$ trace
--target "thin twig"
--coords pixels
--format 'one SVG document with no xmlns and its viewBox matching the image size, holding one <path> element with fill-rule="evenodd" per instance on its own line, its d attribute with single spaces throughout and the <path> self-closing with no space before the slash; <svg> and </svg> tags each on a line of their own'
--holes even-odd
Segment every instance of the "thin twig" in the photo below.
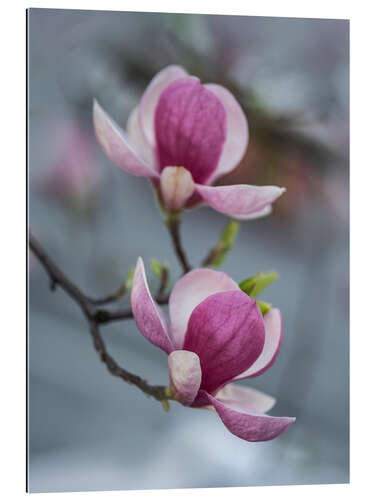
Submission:
<svg viewBox="0 0 375 500">
<path fill-rule="evenodd" d="M 133 316 L 131 309 L 124 309 L 116 311 L 109 311 L 97 306 L 109 302 L 108 298 L 114 297 L 116 293 L 101 299 L 93 300 L 81 291 L 62 271 L 44 249 L 34 236 L 30 233 L 29 238 L 29 244 L 30 248 L 43 266 L 48 274 L 53 289 L 59 286 L 78 304 L 85 316 L 88 322 L 89 330 L 93 340 L 95 348 L 100 357 L 101 361 L 105 363 L 108 369 L 111 374 L 122 379 L 128 383 L 135 385 L 145 393 L 162 402 L 164 408 L 167 406 L 166 401 L 170 397 L 165 393 L 166 387 L 162 386 L 151 386 L 146 381 L 122 368 L 117 363 L 107 351 L 106 347 L 100 332 L 99 324 L 122 319 L 132 318 Z M 165 296 L 160 296 L 156 300 L 163 305 L 169 298 Z"/>
<path fill-rule="evenodd" d="M 219 242 L 211 249 L 207 255 L 202 261 L 201 266 L 204 267 L 208 267 L 214 264 L 217 259 L 222 255 L 223 250 L 223 246 L 221 242 Z"/>
<path fill-rule="evenodd" d="M 93 304 L 96 305 L 103 305 L 111 303 L 116 301 L 122 297 L 128 292 L 127 287 L 123 284 L 113 293 L 110 294 L 102 298 L 96 299 L 90 299 Z"/>
<path fill-rule="evenodd" d="M 211 249 L 207 255 L 201 263 L 202 267 L 208 267 L 213 266 L 218 267 L 222 264 L 226 257 L 229 251 L 233 248 L 235 241 L 239 228 L 239 222 L 234 220 L 230 220 L 226 225 L 221 233 L 219 240 Z"/>
</svg>

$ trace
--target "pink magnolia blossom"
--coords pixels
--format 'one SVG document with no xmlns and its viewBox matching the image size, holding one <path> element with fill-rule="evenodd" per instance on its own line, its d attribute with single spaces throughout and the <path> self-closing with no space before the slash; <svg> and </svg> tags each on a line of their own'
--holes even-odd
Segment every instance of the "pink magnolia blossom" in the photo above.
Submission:
<svg viewBox="0 0 375 500">
<path fill-rule="evenodd" d="M 43 189 L 47 194 L 55 196 L 62 200 L 70 202 L 87 204 L 97 196 L 102 179 L 101 173 L 96 167 L 94 148 L 84 129 L 74 121 L 72 121 L 60 122 L 56 128 L 56 132 L 59 138 L 57 149 L 59 150 L 56 161 L 52 163 L 51 168 L 47 176 L 47 180 L 43 185 Z"/>
<path fill-rule="evenodd" d="M 134 275 L 131 296 L 131 304 L 136 324 L 143 335 L 152 343 L 167 352 L 170 378 L 170 387 L 175 399 L 186 406 L 209 409 L 216 411 L 226 427 L 235 435 L 247 441 L 264 441 L 276 438 L 296 419 L 288 417 L 273 417 L 265 414 L 275 403 L 275 399 L 254 389 L 238 386 L 233 381 L 258 376 L 272 365 L 280 349 L 282 338 L 282 318 L 279 310 L 273 308 L 263 317 L 255 301 L 242 291 L 236 283 L 224 273 L 208 269 L 196 269 L 183 276 L 175 285 L 169 299 L 170 322 L 150 295 L 142 259 L 139 257 Z"/>
<path fill-rule="evenodd" d="M 232 94 L 225 88 L 216 84 L 202 84 L 197 77 L 189 76 L 183 68 L 178 66 L 168 66 L 154 77 L 144 93 L 139 104 L 133 111 L 128 120 L 126 132 L 122 130 L 108 114 L 94 101 L 93 118 L 97 138 L 104 151 L 117 166 L 134 175 L 150 178 L 160 194 L 166 208 L 174 212 L 201 203 L 206 203 L 218 211 L 240 219 L 249 219 L 266 215 L 271 211 L 271 205 L 285 190 L 276 186 L 261 186 L 241 185 L 212 187 L 215 181 L 235 168 L 243 157 L 248 143 L 248 127 L 246 118 L 240 106 Z"/>
</svg>

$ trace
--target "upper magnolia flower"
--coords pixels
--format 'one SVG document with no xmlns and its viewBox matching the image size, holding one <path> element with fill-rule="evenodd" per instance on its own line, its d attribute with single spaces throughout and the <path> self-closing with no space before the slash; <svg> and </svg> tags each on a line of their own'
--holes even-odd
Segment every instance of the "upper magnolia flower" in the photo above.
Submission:
<svg viewBox="0 0 375 500">
<path fill-rule="evenodd" d="M 139 257 L 134 275 L 131 296 L 131 304 L 136 323 L 143 336 L 167 353 L 172 392 L 175 399 L 187 406 L 215 409 L 229 431 L 246 441 L 264 441 L 276 438 L 296 419 L 288 417 L 272 417 L 264 414 L 274 405 L 275 399 L 256 390 L 235 385 L 230 383 L 240 379 L 258 376 L 272 365 L 280 349 L 282 338 L 282 321 L 280 311 L 273 308 L 263 317 L 255 301 L 242 291 L 236 283 L 224 273 L 208 269 L 196 269 L 183 276 L 175 285 L 169 299 L 170 323 L 150 294 L 145 274 L 143 262 Z"/>
<path fill-rule="evenodd" d="M 203 201 L 218 211 L 243 220 L 263 216 L 270 212 L 272 204 L 285 190 L 276 186 L 260 186 L 240 185 L 215 187 L 211 186 L 217 179 L 233 170 L 244 156 L 248 142 L 248 127 L 245 115 L 233 95 L 225 88 L 216 84 L 201 84 L 197 77 L 189 76 L 183 68 L 178 66 L 168 66 L 154 77 L 142 97 L 139 106 L 134 109 L 129 118 L 125 133 L 95 100 L 94 105 L 94 125 L 98 140 L 108 157 L 121 168 L 130 174 L 151 178 L 159 191 L 166 209 L 176 211 Z"/>
</svg>

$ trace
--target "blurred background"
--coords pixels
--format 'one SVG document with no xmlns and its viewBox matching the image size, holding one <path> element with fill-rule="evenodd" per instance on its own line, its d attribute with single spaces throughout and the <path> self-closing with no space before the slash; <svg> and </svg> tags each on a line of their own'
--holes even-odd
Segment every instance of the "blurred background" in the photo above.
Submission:
<svg viewBox="0 0 375 500">
<path fill-rule="evenodd" d="M 238 281 L 259 271 L 278 270 L 281 278 L 260 296 L 281 309 L 284 320 L 284 342 L 276 364 L 260 377 L 244 382 L 276 397 L 278 401 L 271 414 L 296 416 L 298 421 L 276 440 L 264 443 L 247 443 L 230 434 L 212 412 L 194 411 L 173 403 L 169 413 L 137 389 L 111 376 L 96 355 L 81 311 L 60 289 L 51 294 L 45 272 L 31 254 L 29 267 L 29 488 L 31 492 L 335 483 L 349 481 L 349 316 L 348 305 L 349 271 L 348 239 L 349 233 L 349 21 L 331 20 L 31 9 L 29 13 L 29 227 L 64 271 L 91 296 L 103 296 L 119 287 L 139 255 L 169 263 L 173 282 L 181 273 L 148 182 L 122 172 L 104 156 L 94 137 L 91 109 L 94 96 L 122 127 L 154 73 L 171 63 L 181 65 L 204 82 L 218 82 L 232 90 L 247 114 L 250 130 L 250 146 L 240 166 L 220 183 L 278 184 L 288 189 L 275 205 L 271 217 L 242 223 L 236 246 L 221 268 Z M 101 328 L 110 352 L 122 366 L 156 384 L 168 384 L 166 355 L 142 338 L 133 321 L 122 321 Z M 182 238 L 190 260 L 196 267 L 216 240 L 228 219 L 204 207 L 183 213 Z M 157 280 L 147 268 L 152 290 L 157 290 Z M 119 304 L 128 305 L 127 296 Z"/>
</svg>

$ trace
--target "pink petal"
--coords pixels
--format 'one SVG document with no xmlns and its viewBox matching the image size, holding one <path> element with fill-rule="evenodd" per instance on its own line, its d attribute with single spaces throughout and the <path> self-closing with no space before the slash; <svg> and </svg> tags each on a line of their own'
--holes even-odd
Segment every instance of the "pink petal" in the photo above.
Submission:
<svg viewBox="0 0 375 500">
<path fill-rule="evenodd" d="M 275 186 L 258 186 L 244 185 L 222 186 L 212 187 L 196 184 L 196 190 L 211 207 L 218 211 L 234 217 L 238 217 L 243 219 L 252 218 L 258 213 L 258 216 L 265 215 L 264 210 L 268 209 L 268 205 L 276 200 L 286 189 Z"/>
<path fill-rule="evenodd" d="M 172 65 L 165 68 L 155 75 L 155 76 L 151 81 L 144 93 L 140 102 L 139 109 L 139 116 L 141 128 L 145 138 L 149 145 L 154 147 L 155 145 L 154 116 L 156 107 L 160 96 L 165 87 L 177 79 L 186 77 L 187 73 L 183 67 Z"/>
<path fill-rule="evenodd" d="M 255 389 L 230 383 L 226 385 L 216 393 L 215 398 L 230 408 L 237 411 L 260 413 L 266 413 L 275 405 L 276 399 L 262 392 Z"/>
<path fill-rule="evenodd" d="M 171 342 L 168 335 L 168 326 L 166 318 L 161 310 L 154 301 L 150 293 L 145 274 L 143 260 L 139 256 L 133 280 L 131 295 L 131 305 L 135 321 L 140 331 L 150 342 L 164 350 L 168 355 L 173 349 Z"/>
<path fill-rule="evenodd" d="M 204 183 L 216 169 L 226 137 L 226 113 L 223 105 L 214 93 L 204 87 L 196 77 L 190 77 L 177 80 L 166 87 L 160 96 L 155 113 L 155 131 L 160 170 L 167 166 L 182 166 L 189 170 L 195 182 Z"/>
<path fill-rule="evenodd" d="M 135 107 L 130 114 L 127 123 L 126 131 L 128 135 L 130 141 L 136 149 L 138 154 L 142 159 L 145 163 L 151 166 L 157 171 L 156 160 L 153 149 L 145 138 L 143 131 L 140 124 L 139 113 L 139 107 Z"/>
<path fill-rule="evenodd" d="M 201 370 L 199 357 L 195 353 L 182 350 L 176 350 L 171 353 L 168 358 L 169 371 L 171 383 L 171 387 L 174 394 L 175 399 L 185 405 L 189 406 L 194 400 L 200 387 L 202 374 Z"/>
<path fill-rule="evenodd" d="M 243 157 L 246 151 L 249 137 L 248 124 L 245 114 L 237 101 L 230 91 L 221 85 L 213 84 L 204 84 L 205 87 L 215 93 L 225 107 L 227 119 L 227 134 L 220 159 L 217 168 L 212 177 L 207 183 L 210 184 L 216 179 L 232 171 L 239 163 Z"/>
<path fill-rule="evenodd" d="M 190 172 L 183 167 L 165 167 L 162 172 L 160 178 L 160 187 L 164 203 L 167 208 L 171 210 L 178 210 L 184 207 L 187 201 L 193 193 L 195 189 L 195 185 Z"/>
<path fill-rule="evenodd" d="M 258 376 L 268 369 L 274 362 L 281 348 L 283 334 L 282 327 L 282 317 L 280 311 L 274 307 L 264 316 L 265 334 L 265 342 L 262 353 L 252 366 L 236 377 L 236 380 Z"/>
<path fill-rule="evenodd" d="M 255 301 L 242 291 L 237 290 L 217 293 L 208 297 L 193 310 L 189 320 L 184 342 L 183 349 L 194 352 L 199 356 L 202 370 L 202 381 L 201 388 L 211 393 L 241 373 L 255 362 L 263 349 L 265 333 L 262 315 Z"/>
<path fill-rule="evenodd" d="M 275 417 L 253 413 L 246 411 L 238 412 L 228 407 L 206 392 L 205 393 L 207 400 L 213 405 L 227 429 L 236 436 L 247 441 L 267 441 L 275 438 L 287 429 L 295 420 L 295 418 L 287 417 Z"/>
<path fill-rule="evenodd" d="M 189 318 L 194 308 L 201 302 L 209 296 L 218 292 L 233 290 L 239 290 L 238 285 L 225 273 L 209 269 L 195 269 L 182 277 L 175 285 L 171 293 L 169 300 L 169 311 L 171 322 L 172 337 L 176 348 L 182 348 Z"/>
<path fill-rule="evenodd" d="M 132 175 L 150 177 L 158 177 L 158 173 L 150 166 L 145 163 L 137 152 L 134 146 L 130 142 L 126 134 L 110 117 L 95 100 L 93 108 L 93 116 L 95 132 L 98 140 L 104 151 L 107 155 L 116 165 Z"/>
</svg>

